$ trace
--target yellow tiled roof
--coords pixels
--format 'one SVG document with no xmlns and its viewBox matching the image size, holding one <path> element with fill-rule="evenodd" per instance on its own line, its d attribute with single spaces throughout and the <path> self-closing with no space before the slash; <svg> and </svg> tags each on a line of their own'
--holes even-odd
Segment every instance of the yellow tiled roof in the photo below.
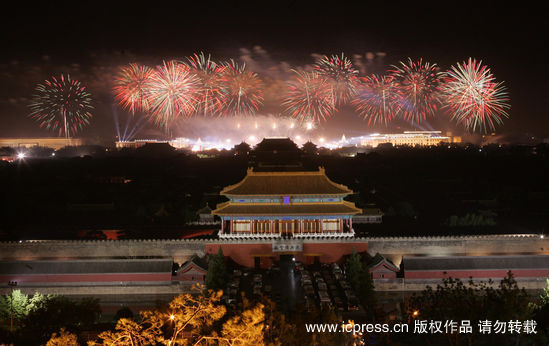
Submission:
<svg viewBox="0 0 549 346">
<path fill-rule="evenodd" d="M 323 167 L 318 170 L 309 172 L 304 171 L 294 172 L 254 172 L 253 169 L 249 169 L 245 178 L 237 184 L 228 186 L 222 190 L 220 194 L 228 196 L 247 196 L 252 195 L 259 196 L 306 195 L 347 195 L 353 193 L 349 188 L 343 185 L 335 183 L 326 176 Z"/>
<path fill-rule="evenodd" d="M 237 216 L 266 216 L 285 215 L 289 216 L 294 215 L 352 215 L 360 213 L 363 210 L 356 208 L 352 202 L 343 201 L 335 203 L 314 203 L 292 204 L 256 204 L 238 203 L 226 202 L 218 205 L 212 214 L 226 216 L 224 215 Z"/>
</svg>

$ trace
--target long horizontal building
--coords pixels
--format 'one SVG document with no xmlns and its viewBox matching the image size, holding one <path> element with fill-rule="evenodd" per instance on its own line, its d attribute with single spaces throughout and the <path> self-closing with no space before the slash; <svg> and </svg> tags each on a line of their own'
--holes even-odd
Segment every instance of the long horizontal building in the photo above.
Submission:
<svg viewBox="0 0 549 346">
<path fill-rule="evenodd" d="M 83 140 L 79 138 L 50 137 L 38 137 L 34 138 L 0 138 L 0 147 L 9 147 L 16 148 L 25 147 L 27 148 L 36 146 L 52 148 L 56 150 L 68 146 L 80 146 L 84 144 Z"/>
<path fill-rule="evenodd" d="M 98 285 L 128 285 L 171 284 L 173 258 L 143 259 L 111 259 L 88 259 L 54 260 L 10 261 L 0 261 L 0 282 L 17 282 L 19 286 L 58 286 L 85 285 L 89 286 Z"/>
<path fill-rule="evenodd" d="M 360 142 L 361 146 L 367 146 L 376 147 L 380 144 L 390 143 L 394 146 L 401 146 L 405 145 L 410 146 L 428 146 L 437 145 L 444 142 L 449 143 L 457 143 L 462 141 L 460 137 L 443 136 L 441 131 L 406 131 L 399 134 L 373 134 L 361 137 Z"/>
<path fill-rule="evenodd" d="M 506 276 L 510 270 L 515 278 L 530 278 L 549 277 L 549 256 L 537 255 L 502 255 L 498 256 L 464 256 L 430 257 L 404 257 L 401 264 L 404 274 L 405 280 L 424 279 L 441 279 L 450 277 L 454 278 L 465 279 L 471 278 L 476 279 L 500 279 Z"/>
</svg>

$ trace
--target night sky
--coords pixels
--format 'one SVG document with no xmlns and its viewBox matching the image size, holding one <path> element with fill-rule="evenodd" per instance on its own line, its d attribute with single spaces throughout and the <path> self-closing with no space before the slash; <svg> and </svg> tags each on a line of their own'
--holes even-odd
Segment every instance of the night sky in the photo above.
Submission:
<svg viewBox="0 0 549 346">
<path fill-rule="evenodd" d="M 202 51 L 209 53 L 217 60 L 232 58 L 252 62 L 260 76 L 281 77 L 285 69 L 314 63 L 314 54 L 340 54 L 365 56 L 366 52 L 378 53 L 374 62 L 366 67 L 366 73 L 382 72 L 391 65 L 409 58 L 420 58 L 437 64 L 445 69 L 470 57 L 481 60 L 490 67 L 496 78 L 507 86 L 511 99 L 510 118 L 497 131 L 501 133 L 529 133 L 549 137 L 549 114 L 545 107 L 547 90 L 545 61 L 547 57 L 545 12 L 524 2 L 506 5 L 501 2 L 483 3 L 477 1 L 444 3 L 392 2 L 382 5 L 367 1 L 352 3 L 340 1 L 320 2 L 277 1 L 173 2 L 159 1 L 118 4 L 73 1 L 62 5 L 44 1 L 39 4 L 19 3 L 13 8 L 3 11 L 0 23 L 3 40 L 0 62 L 0 137 L 55 135 L 42 129 L 28 115 L 27 105 L 36 85 L 53 74 L 69 73 L 88 87 L 94 97 L 96 108 L 92 124 L 82 132 L 82 136 L 110 138 L 114 136 L 111 87 L 112 75 L 119 66 L 135 61 L 156 65 L 164 59 L 181 58 Z M 344 129 L 348 127 L 364 132 L 368 130 L 366 123 L 349 109 L 344 109 L 323 126 Z M 431 126 L 445 130 L 462 131 L 459 127 L 444 121 L 433 120 Z M 274 112 L 267 106 L 261 113 Z M 151 128 L 148 134 L 161 133 Z M 396 125 L 381 130 L 394 130 Z"/>
</svg>

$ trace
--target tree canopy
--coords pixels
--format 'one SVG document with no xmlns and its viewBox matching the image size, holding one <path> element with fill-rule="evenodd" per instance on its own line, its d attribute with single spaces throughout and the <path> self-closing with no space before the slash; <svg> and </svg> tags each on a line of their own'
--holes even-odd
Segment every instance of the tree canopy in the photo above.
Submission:
<svg viewBox="0 0 549 346">
<path fill-rule="evenodd" d="M 363 306 L 369 313 L 373 313 L 373 308 L 375 304 L 375 292 L 372 278 L 366 265 L 362 260 L 361 255 L 357 253 L 354 248 L 352 253 L 348 258 L 346 262 L 346 276 L 350 284 L 356 292 L 358 298 Z"/>
<path fill-rule="evenodd" d="M 418 295 L 414 295 L 410 298 L 408 308 L 408 320 L 412 322 L 411 328 L 420 321 L 455 321 L 460 323 L 464 321 L 470 321 L 472 326 L 472 333 L 468 334 L 459 333 L 421 334 L 419 338 L 425 338 L 427 343 L 433 344 L 446 343 L 457 344 L 474 341 L 480 344 L 494 344 L 512 341 L 517 343 L 533 341 L 526 339 L 534 337 L 521 334 L 480 333 L 478 324 L 482 321 L 501 322 L 517 321 L 522 322 L 533 319 L 533 310 L 530 298 L 524 288 L 519 287 L 511 272 L 507 276 L 497 285 L 490 281 L 484 282 L 474 281 L 464 282 L 459 279 L 445 278 L 434 290 L 430 285 Z"/>
<path fill-rule="evenodd" d="M 220 246 L 217 254 L 209 255 L 208 260 L 208 269 L 205 280 L 206 285 L 208 289 L 217 290 L 224 289 L 227 279 L 228 275 L 227 271 L 224 254 Z"/>
<path fill-rule="evenodd" d="M 129 345 L 133 346 L 154 344 L 175 345 L 191 344 L 200 345 L 212 342 L 223 345 L 238 345 L 263 344 L 263 333 L 265 317 L 262 304 L 258 304 L 233 316 L 226 316 L 226 307 L 221 303 L 222 291 L 207 290 L 202 286 L 196 286 L 199 294 L 186 294 L 175 297 L 166 309 L 161 309 L 142 311 L 138 320 L 122 318 L 118 321 L 114 331 L 106 331 L 98 335 L 98 339 L 88 344 L 91 345 Z"/>
</svg>

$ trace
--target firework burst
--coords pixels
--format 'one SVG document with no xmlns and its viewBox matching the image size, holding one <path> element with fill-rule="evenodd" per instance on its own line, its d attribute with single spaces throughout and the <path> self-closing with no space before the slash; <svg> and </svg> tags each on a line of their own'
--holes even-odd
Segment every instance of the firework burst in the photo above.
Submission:
<svg viewBox="0 0 549 346">
<path fill-rule="evenodd" d="M 462 124 L 468 129 L 474 131 L 478 128 L 481 132 L 495 129 L 495 124 L 503 124 L 503 117 L 507 118 L 509 116 L 506 110 L 510 108 L 508 95 L 505 88 L 501 83 L 497 83 L 489 68 L 476 60 L 469 58 L 468 62 L 464 62 L 451 67 L 449 71 L 445 72 L 441 89 L 441 93 L 445 101 L 445 107 L 449 110 L 453 119 Z"/>
<path fill-rule="evenodd" d="M 113 88 L 115 99 L 122 107 L 129 110 L 133 115 L 137 111 L 146 111 L 150 108 L 145 94 L 150 86 L 150 81 L 153 74 L 154 70 L 146 66 L 133 63 L 122 68 L 118 74 L 114 79 L 114 86 Z"/>
<path fill-rule="evenodd" d="M 287 83 L 287 94 L 282 104 L 290 115 L 298 120 L 302 123 L 305 121 L 312 120 L 318 122 L 322 120 L 326 121 L 335 111 L 331 98 L 331 90 L 328 86 L 324 78 L 319 78 L 318 74 L 314 72 L 310 73 L 304 72 L 294 71 L 297 76 L 294 80 Z"/>
<path fill-rule="evenodd" d="M 263 84 L 255 72 L 246 71 L 245 64 L 239 65 L 231 59 L 230 62 L 223 64 L 221 75 L 220 83 L 222 99 L 222 112 L 226 114 L 239 115 L 253 115 L 257 110 L 263 101 Z"/>
<path fill-rule="evenodd" d="M 80 82 L 71 78 L 69 74 L 66 77 L 62 74 L 59 78 L 53 77 L 42 84 L 38 84 L 35 90 L 36 93 L 33 97 L 29 106 L 31 111 L 30 116 L 40 123 L 40 127 L 44 127 L 50 130 L 58 131 L 58 135 L 68 137 L 75 134 L 89 124 L 92 115 L 89 111 L 94 108 L 91 105 L 91 95 L 86 91 L 86 87 L 82 86 Z"/>
<path fill-rule="evenodd" d="M 433 116 L 437 110 L 440 102 L 439 91 L 441 76 L 437 64 L 423 63 L 422 59 L 415 62 L 409 58 L 408 63 L 400 62 L 401 66 L 393 66 L 394 69 L 390 71 L 390 75 L 395 79 L 398 84 L 401 97 L 400 111 L 403 119 L 418 123 L 424 120 L 429 116 Z"/>
<path fill-rule="evenodd" d="M 357 90 L 357 93 L 352 103 L 357 111 L 363 118 L 368 120 L 368 125 L 374 125 L 377 123 L 384 123 L 386 126 L 390 121 L 394 119 L 399 109 L 399 102 L 401 98 L 398 92 L 398 87 L 393 77 L 389 76 L 383 76 L 373 75 L 366 78 L 361 78 L 361 83 Z"/>
<path fill-rule="evenodd" d="M 150 85 L 147 90 L 146 95 L 147 101 L 150 106 L 149 110 L 151 118 L 157 126 L 161 126 L 167 131 L 176 119 L 181 116 L 192 116 L 195 112 L 196 105 L 199 98 L 199 80 L 191 73 L 186 65 L 173 61 L 169 61 L 156 68 L 150 79 Z"/>
<path fill-rule="evenodd" d="M 187 65 L 192 73 L 198 78 L 200 87 L 199 98 L 196 108 L 196 114 L 202 114 L 206 117 L 214 114 L 220 112 L 223 107 L 221 90 L 221 75 L 222 67 L 211 60 L 209 55 L 206 57 L 204 53 L 199 53 L 187 58 Z"/>
<path fill-rule="evenodd" d="M 358 70 L 353 67 L 351 60 L 345 57 L 342 52 L 341 57 L 333 54 L 331 57 L 325 56 L 321 59 L 317 61 L 314 67 L 315 71 L 322 77 L 326 78 L 329 83 L 331 91 L 331 100 L 334 107 L 345 103 L 349 102 L 356 93 L 356 89 L 358 81 Z"/>
</svg>

